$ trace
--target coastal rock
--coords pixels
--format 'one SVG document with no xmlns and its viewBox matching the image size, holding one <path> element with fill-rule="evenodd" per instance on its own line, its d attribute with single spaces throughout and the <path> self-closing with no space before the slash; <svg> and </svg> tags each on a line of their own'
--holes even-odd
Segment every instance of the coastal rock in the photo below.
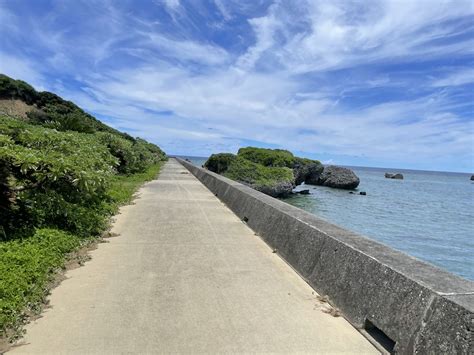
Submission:
<svg viewBox="0 0 474 355">
<path fill-rule="evenodd" d="M 344 189 L 355 189 L 359 185 L 360 181 L 356 174 L 350 169 L 336 166 L 325 166 L 323 172 L 320 176 L 318 183 L 320 185 L 337 188 Z"/>
<path fill-rule="evenodd" d="M 292 194 L 292 193 L 294 186 L 292 183 L 288 182 L 279 182 L 281 183 L 276 183 L 272 185 L 265 185 L 261 186 L 257 185 L 248 185 L 258 191 L 273 197 L 286 197 Z"/>
<path fill-rule="evenodd" d="M 204 167 L 213 172 L 217 173 L 244 184 L 273 197 L 284 197 L 292 194 L 294 187 L 303 183 L 311 185 L 320 185 L 343 189 L 355 189 L 359 184 L 359 178 L 350 169 L 333 166 L 324 167 L 319 161 L 306 158 L 296 157 L 287 150 L 247 147 L 240 148 L 237 155 L 227 153 L 213 154 L 206 162 Z M 309 192 L 301 192 L 302 194 L 309 193 Z"/>
<path fill-rule="evenodd" d="M 306 177 L 308 174 L 308 167 L 304 165 L 296 165 L 293 169 L 293 173 L 295 177 L 295 184 L 298 185 L 303 184 L 301 183 L 305 182 Z"/>
<path fill-rule="evenodd" d="M 385 173 L 385 178 L 396 179 L 400 179 L 400 180 L 404 179 L 404 178 L 403 174 L 399 173 Z"/>
<path fill-rule="evenodd" d="M 310 190 L 308 189 L 304 189 L 306 190 L 302 190 L 295 192 L 295 193 L 303 195 L 308 195 L 310 194 Z"/>
<path fill-rule="evenodd" d="M 300 185 L 304 182 L 308 184 L 317 185 L 320 176 L 324 169 L 323 165 L 318 162 L 310 163 L 306 163 L 296 164 L 293 169 L 295 180 L 296 185 Z"/>
<path fill-rule="evenodd" d="M 470 179 L 472 181 L 474 181 L 474 175 L 472 175 Z"/>
<path fill-rule="evenodd" d="M 322 164 L 310 164 L 306 166 L 307 170 L 307 173 L 304 180 L 306 184 L 309 184 L 316 185 L 319 183 L 320 177 L 324 170 L 324 168 Z"/>
<path fill-rule="evenodd" d="M 368 194 L 364 191 L 361 191 L 359 194 L 364 196 Z"/>
</svg>

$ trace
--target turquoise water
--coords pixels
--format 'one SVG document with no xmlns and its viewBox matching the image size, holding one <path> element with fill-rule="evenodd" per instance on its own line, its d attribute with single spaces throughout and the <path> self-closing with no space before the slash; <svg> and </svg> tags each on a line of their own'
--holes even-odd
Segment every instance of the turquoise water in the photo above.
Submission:
<svg viewBox="0 0 474 355">
<path fill-rule="evenodd" d="M 357 232 L 464 277 L 474 280 L 474 182 L 470 182 L 470 174 L 370 168 L 352 167 L 361 180 L 358 191 L 366 191 L 368 195 L 351 194 L 347 191 L 318 186 L 302 185 L 295 190 L 310 189 L 311 195 L 297 195 L 284 199 L 284 201 L 334 223 Z M 403 172 L 405 180 L 393 180 L 384 178 L 384 172 Z M 207 158 L 189 158 L 197 165 L 201 166 Z"/>
</svg>

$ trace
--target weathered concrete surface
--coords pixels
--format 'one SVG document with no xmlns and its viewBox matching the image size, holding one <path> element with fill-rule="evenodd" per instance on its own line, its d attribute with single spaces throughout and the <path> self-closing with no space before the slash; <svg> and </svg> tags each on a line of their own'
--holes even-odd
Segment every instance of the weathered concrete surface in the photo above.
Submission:
<svg viewBox="0 0 474 355">
<path fill-rule="evenodd" d="M 13 349 L 12 353 L 75 353 L 80 354 L 101 353 L 257 353 L 268 352 L 291 353 L 377 353 L 370 343 L 342 317 L 335 318 L 323 312 L 311 288 L 293 270 L 192 175 L 174 160 L 170 160 L 165 166 L 158 180 L 145 184 L 135 205 L 124 207 L 115 224 L 114 231 L 121 234 L 92 252 L 92 260 L 83 267 L 68 272 L 66 280 L 54 290 L 50 299 L 52 307 L 44 312 L 44 316 L 28 326 L 26 337 L 21 343 L 27 344 Z"/>
<path fill-rule="evenodd" d="M 186 167 L 233 211 L 241 218 L 291 265 L 321 294 L 327 295 L 330 299 L 356 327 L 364 329 L 369 321 L 395 342 L 394 351 L 400 353 L 440 353 L 473 354 L 474 306 L 474 283 L 350 231 L 338 227 L 302 210 L 253 190 L 248 187 L 188 163 L 182 162 Z"/>
</svg>

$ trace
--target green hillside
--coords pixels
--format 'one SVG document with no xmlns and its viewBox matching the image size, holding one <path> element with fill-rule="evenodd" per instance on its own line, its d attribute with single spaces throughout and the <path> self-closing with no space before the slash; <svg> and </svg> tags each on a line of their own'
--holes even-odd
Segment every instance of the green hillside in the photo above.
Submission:
<svg viewBox="0 0 474 355">
<path fill-rule="evenodd" d="M 2 104 L 0 112 L 0 336 L 13 338 L 19 335 L 27 313 L 38 309 L 47 292 L 47 285 L 56 269 L 62 267 L 69 253 L 94 238 L 101 235 L 108 227 L 110 217 L 115 213 L 120 205 L 129 201 L 136 190 L 143 182 L 155 178 L 167 155 L 157 146 L 139 138 L 135 138 L 111 128 L 84 111 L 75 104 L 49 92 L 38 92 L 25 82 L 0 75 L 0 100 Z M 21 106 L 21 112 L 14 109 Z"/>
</svg>

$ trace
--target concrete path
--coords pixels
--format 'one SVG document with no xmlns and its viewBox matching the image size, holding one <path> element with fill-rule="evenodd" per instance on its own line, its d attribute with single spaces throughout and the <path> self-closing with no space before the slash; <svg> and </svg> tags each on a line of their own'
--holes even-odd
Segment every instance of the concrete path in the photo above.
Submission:
<svg viewBox="0 0 474 355">
<path fill-rule="evenodd" d="M 146 353 L 322 353 L 377 353 L 368 341 L 342 318 L 324 313 L 312 290 L 288 265 L 196 179 L 175 160 L 169 160 L 158 179 L 147 184 L 142 188 L 134 205 L 123 207 L 114 226 L 114 232 L 121 234 L 91 252 L 92 260 L 83 267 L 67 272 L 67 279 L 52 291 L 51 308 L 45 311 L 43 317 L 27 326 L 27 333 L 21 345 L 12 349 L 11 353 L 75 353 L 79 354 Z"/>
</svg>

